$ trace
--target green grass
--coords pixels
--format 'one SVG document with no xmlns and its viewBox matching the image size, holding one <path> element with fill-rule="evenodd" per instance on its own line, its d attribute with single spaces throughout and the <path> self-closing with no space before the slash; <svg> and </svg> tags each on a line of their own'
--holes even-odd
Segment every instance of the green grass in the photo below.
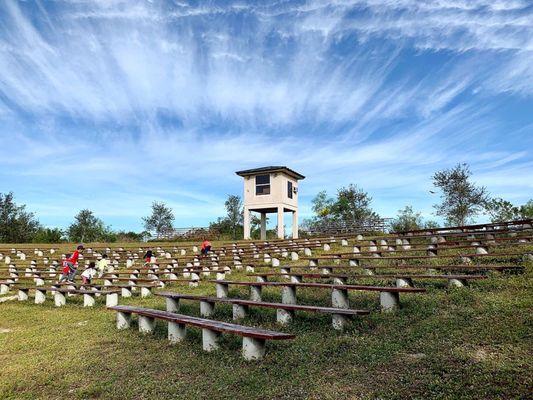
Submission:
<svg viewBox="0 0 533 400">
<path fill-rule="evenodd" d="M 166 324 L 159 322 L 154 336 L 143 336 L 135 329 L 116 331 L 114 313 L 105 311 L 100 299 L 96 308 L 86 309 L 81 306 L 82 299 L 69 299 L 67 307 L 56 309 L 50 299 L 43 305 L 10 301 L 0 304 L 0 399 L 68 398 L 143 399 L 164 398 L 207 399 L 380 399 L 528 398 L 533 381 L 532 354 L 533 264 L 529 262 L 523 275 L 492 274 L 490 279 L 473 283 L 469 288 L 447 289 L 442 281 L 429 281 L 421 284 L 429 290 L 425 295 L 402 295 L 403 309 L 393 314 L 378 313 L 377 293 L 350 293 L 352 307 L 373 309 L 371 315 L 354 320 L 344 334 L 332 331 L 330 317 L 316 314 L 299 314 L 290 327 L 276 326 L 274 310 L 255 309 L 243 323 L 297 334 L 296 340 L 268 343 L 266 358 L 260 362 L 245 362 L 240 355 L 241 337 L 225 335 L 220 350 L 213 353 L 202 352 L 200 330 L 189 328 L 187 340 L 179 345 L 169 345 L 166 339 Z M 298 290 L 298 301 L 309 304 L 330 304 L 329 291 Z M 164 299 L 155 297 L 147 299 L 135 297 L 120 302 L 164 309 Z M 203 283 L 196 289 L 176 285 L 169 290 L 215 294 L 213 284 Z M 219 305 L 214 318 L 231 321 L 231 306 Z M 199 315 L 199 304 L 185 302 L 181 309 L 185 314 Z M 279 289 L 269 288 L 264 293 L 265 300 L 280 301 Z M 231 296 L 248 297 L 245 287 L 230 291 Z M 246 279 L 243 273 L 233 273 L 228 279 Z"/>
</svg>

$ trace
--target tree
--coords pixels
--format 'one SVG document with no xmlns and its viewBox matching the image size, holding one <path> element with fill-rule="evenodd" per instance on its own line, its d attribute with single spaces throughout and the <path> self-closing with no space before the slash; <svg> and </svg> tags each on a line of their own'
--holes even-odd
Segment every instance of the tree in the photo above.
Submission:
<svg viewBox="0 0 533 400">
<path fill-rule="evenodd" d="M 445 217 L 447 223 L 451 225 L 465 225 L 475 216 L 479 213 L 487 202 L 488 194 L 485 187 L 477 187 L 470 179 L 472 174 L 467 164 L 459 164 L 452 168 L 436 172 L 432 177 L 434 186 L 442 191 L 441 197 L 442 201 L 441 204 L 434 205 L 437 215 Z"/>
<path fill-rule="evenodd" d="M 528 219 L 533 218 L 533 199 L 530 199 L 527 203 L 519 207 L 519 217 L 523 219 Z"/>
<path fill-rule="evenodd" d="M 227 212 L 227 216 L 226 218 L 229 224 L 231 231 L 232 235 L 232 239 L 236 240 L 238 227 L 243 225 L 243 211 L 242 202 L 240 197 L 235 195 L 228 195 L 225 205 Z"/>
<path fill-rule="evenodd" d="M 520 218 L 520 208 L 515 206 L 510 202 L 501 198 L 494 198 L 487 201 L 485 205 L 485 209 L 491 218 L 491 222 L 496 222 L 509 221 Z"/>
<path fill-rule="evenodd" d="M 415 230 L 421 229 L 423 226 L 423 222 L 422 217 L 420 213 L 415 213 L 412 206 L 405 206 L 405 208 L 398 211 L 398 217 L 392 222 L 391 226 L 392 232 L 397 232 Z"/>
<path fill-rule="evenodd" d="M 83 209 L 75 217 L 75 221 L 68 227 L 67 232 L 70 241 L 77 242 L 114 241 L 113 233 L 109 227 L 106 227 L 103 221 L 95 216 L 91 210 Z"/>
<path fill-rule="evenodd" d="M 173 210 L 169 207 L 163 202 L 154 201 L 152 204 L 152 212 L 151 216 L 142 218 L 146 230 L 151 232 L 155 232 L 157 237 L 160 237 L 164 233 L 168 231 L 173 229 L 173 222 L 175 218 L 173 214 Z"/>
<path fill-rule="evenodd" d="M 36 232 L 33 238 L 32 243 L 58 243 L 62 242 L 63 238 L 63 231 L 58 228 L 46 228 L 40 227 Z"/>
<path fill-rule="evenodd" d="M 318 218 L 324 221 L 332 217 L 333 207 L 336 201 L 332 198 L 329 198 L 326 191 L 320 191 L 311 201 L 312 205 L 312 209 Z"/>
<path fill-rule="evenodd" d="M 491 218 L 491 222 L 499 222 L 533 218 L 533 199 L 531 199 L 525 204 L 521 206 L 515 206 L 510 202 L 501 198 L 494 198 L 486 201 L 485 209 Z"/>
<path fill-rule="evenodd" d="M 367 193 L 356 185 L 351 184 L 347 187 L 344 187 L 338 190 L 336 202 L 332 205 L 332 211 L 334 218 L 341 221 L 346 224 L 350 224 L 359 225 L 372 220 L 378 219 L 379 215 L 372 210 L 370 206 L 372 199 Z"/>
<path fill-rule="evenodd" d="M 40 225 L 34 214 L 25 210 L 26 205 L 17 205 L 14 201 L 14 194 L 11 192 L 4 195 L 5 194 L 0 193 L 0 242 L 9 243 L 13 243 L 30 242 Z"/>
</svg>

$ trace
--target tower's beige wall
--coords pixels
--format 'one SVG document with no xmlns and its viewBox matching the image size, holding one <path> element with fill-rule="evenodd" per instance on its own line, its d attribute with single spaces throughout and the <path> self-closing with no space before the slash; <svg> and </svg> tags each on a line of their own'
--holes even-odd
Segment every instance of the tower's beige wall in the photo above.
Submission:
<svg viewBox="0 0 533 400">
<path fill-rule="evenodd" d="M 288 206 L 288 208 L 293 209 L 297 208 L 298 200 L 298 193 L 293 193 L 293 197 L 291 200 L 288 196 L 287 189 L 288 181 L 292 181 L 293 187 L 298 187 L 297 181 L 293 178 L 283 173 L 270 173 L 270 179 L 271 191 L 270 195 L 255 195 L 255 176 L 249 176 L 244 178 L 244 206 L 251 209 L 256 207 L 260 208 L 284 206 Z"/>
</svg>

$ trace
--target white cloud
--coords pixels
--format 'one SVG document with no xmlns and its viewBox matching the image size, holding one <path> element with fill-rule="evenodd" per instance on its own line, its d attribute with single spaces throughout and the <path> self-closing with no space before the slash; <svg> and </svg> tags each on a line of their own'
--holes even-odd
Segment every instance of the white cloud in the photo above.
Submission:
<svg viewBox="0 0 533 400">
<path fill-rule="evenodd" d="M 132 217 L 141 215 L 153 199 L 166 199 L 186 221 L 196 217 L 203 222 L 220 214 L 224 195 L 241 191 L 240 179 L 232 173 L 239 168 L 286 163 L 308 176 L 302 193 L 305 199 L 323 188 L 332 189 L 353 182 L 381 195 L 375 200 L 385 214 L 400 208 L 388 196 L 420 199 L 427 190 L 432 171 L 462 161 L 471 163 L 487 186 L 521 199 L 530 194 L 531 155 L 523 150 L 531 141 L 531 129 L 521 130 L 494 116 L 505 97 L 519 95 L 517 101 L 529 101 L 533 93 L 531 8 L 523 1 L 326 0 L 303 2 L 263 2 L 255 6 L 238 2 L 224 6 L 211 2 L 198 5 L 115 1 L 74 1 L 57 3 L 58 12 L 46 11 L 47 3 L 28 14 L 27 4 L 10 1 L 0 4 L 0 123 L 0 140 L 4 150 L 0 159 L 1 189 L 13 187 L 28 199 L 38 198 L 37 211 L 51 217 L 86 205 L 105 215 Z M 498 138 L 499 128 L 518 132 L 512 139 Z M 503 171 L 512 175 L 506 180 Z"/>
</svg>

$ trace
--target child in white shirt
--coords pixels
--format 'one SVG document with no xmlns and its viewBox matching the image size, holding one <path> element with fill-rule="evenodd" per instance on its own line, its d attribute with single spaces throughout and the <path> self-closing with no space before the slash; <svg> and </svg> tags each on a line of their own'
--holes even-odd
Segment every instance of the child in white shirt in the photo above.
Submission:
<svg viewBox="0 0 533 400">
<path fill-rule="evenodd" d="M 91 284 L 91 280 L 96 276 L 97 272 L 96 268 L 95 267 L 95 262 L 91 261 L 88 267 L 83 271 L 81 275 L 83 284 L 87 284 L 87 285 Z"/>
</svg>

